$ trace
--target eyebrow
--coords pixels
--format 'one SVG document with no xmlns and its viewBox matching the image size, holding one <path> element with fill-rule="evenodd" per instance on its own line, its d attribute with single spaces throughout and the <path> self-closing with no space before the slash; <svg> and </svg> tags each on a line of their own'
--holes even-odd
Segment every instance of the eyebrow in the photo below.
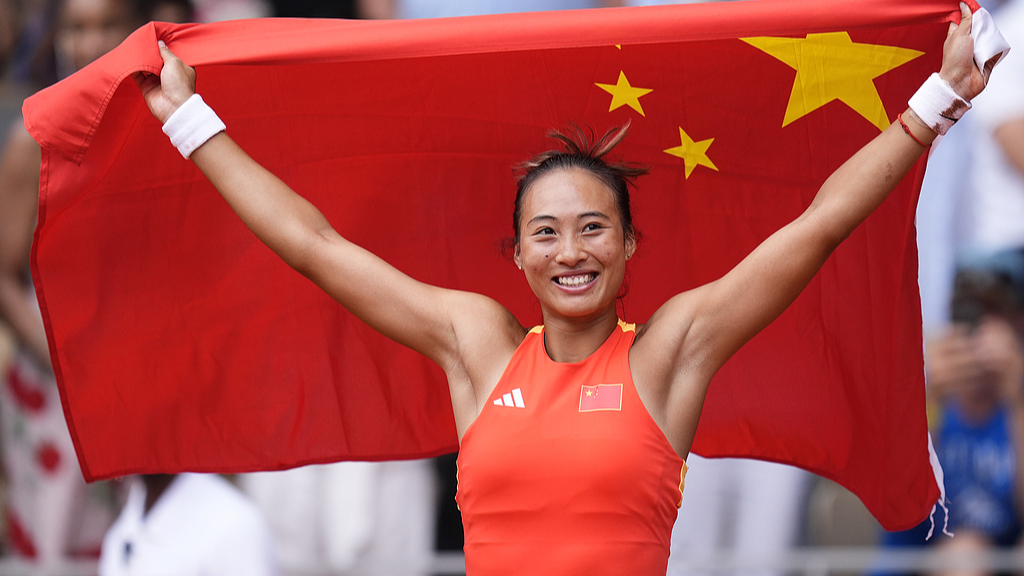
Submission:
<svg viewBox="0 0 1024 576">
<path fill-rule="evenodd" d="M 597 211 L 590 211 L 578 215 L 576 219 L 582 219 L 590 217 L 596 217 L 603 218 L 607 220 L 611 219 L 604 213 Z M 549 215 L 538 215 L 527 222 L 527 226 L 539 221 L 557 221 L 556 217 Z"/>
<path fill-rule="evenodd" d="M 548 215 L 540 215 L 531 219 L 526 225 L 530 225 L 536 222 L 541 221 L 558 221 L 555 217 Z"/>
</svg>

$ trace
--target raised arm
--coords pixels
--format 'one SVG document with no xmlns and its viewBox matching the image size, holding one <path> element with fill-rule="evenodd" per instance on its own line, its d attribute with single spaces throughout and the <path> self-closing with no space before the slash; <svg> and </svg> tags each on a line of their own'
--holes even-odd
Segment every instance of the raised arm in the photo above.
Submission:
<svg viewBox="0 0 1024 576">
<path fill-rule="evenodd" d="M 653 315 L 634 351 L 645 357 L 644 379 L 657 396 L 656 405 L 665 407 L 662 423 L 676 429 L 676 449 L 686 451 L 695 429 L 708 383 L 717 370 L 744 344 L 776 318 L 794 301 L 838 245 L 884 201 L 937 135 L 910 109 L 901 114 L 913 136 L 907 134 L 899 123 L 895 123 L 859 151 L 826 180 L 810 206 L 798 218 L 769 237 L 730 272 L 716 281 L 673 298 Z M 968 101 L 981 91 L 986 81 L 973 62 L 973 42 L 970 34 L 971 14 L 963 3 L 961 25 L 951 25 L 944 47 L 941 76 L 962 98 Z"/>
<path fill-rule="evenodd" d="M 457 376 L 462 375 L 509 347 L 509 355 L 522 337 L 522 329 L 509 312 L 492 300 L 483 296 L 433 287 L 410 278 L 376 256 L 341 237 L 316 208 L 248 156 L 226 133 L 218 133 L 195 150 L 190 156 L 249 229 L 290 266 L 313 281 L 348 310 L 380 333 L 433 359 L 449 374 L 455 400 Z M 194 93 L 195 72 L 161 44 L 164 66 L 159 76 L 135 77 L 151 111 L 163 123 Z M 467 384 L 480 378 L 464 378 Z M 461 410 L 456 400 L 457 419 Z"/>
</svg>

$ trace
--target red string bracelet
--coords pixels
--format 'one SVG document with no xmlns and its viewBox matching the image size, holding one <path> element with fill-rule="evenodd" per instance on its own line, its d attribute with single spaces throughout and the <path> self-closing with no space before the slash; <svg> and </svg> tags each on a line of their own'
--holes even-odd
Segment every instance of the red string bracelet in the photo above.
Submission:
<svg viewBox="0 0 1024 576">
<path fill-rule="evenodd" d="M 904 132 L 912 138 L 916 142 L 923 147 L 928 147 L 924 143 L 915 136 L 907 125 L 902 118 L 902 112 L 898 116 L 898 120 Z"/>
</svg>

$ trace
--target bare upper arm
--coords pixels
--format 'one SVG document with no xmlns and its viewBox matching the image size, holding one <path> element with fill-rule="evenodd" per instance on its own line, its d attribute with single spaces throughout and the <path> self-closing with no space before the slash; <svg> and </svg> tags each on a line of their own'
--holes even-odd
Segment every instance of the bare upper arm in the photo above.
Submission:
<svg viewBox="0 0 1024 576">
<path fill-rule="evenodd" d="M 476 416 L 480 406 L 500 377 L 512 354 L 525 335 L 525 330 L 508 310 L 492 299 L 482 295 L 429 285 L 412 278 L 370 252 L 346 240 L 332 230 L 325 233 L 309 258 L 313 264 L 297 268 L 358 318 L 383 335 L 428 357 L 440 366 L 448 377 L 457 424 L 461 433 Z"/>
<path fill-rule="evenodd" d="M 673 297 L 654 314 L 644 329 L 644 346 L 657 349 L 661 359 L 651 362 L 660 368 L 660 374 L 667 382 L 675 372 L 684 369 L 710 378 L 740 347 L 769 324 L 791 304 L 823 264 L 838 242 L 816 218 L 812 212 L 807 212 L 769 237 L 722 278 Z"/>
<path fill-rule="evenodd" d="M 425 355 L 447 370 L 449 366 L 461 362 L 463 356 L 487 342 L 466 336 L 477 331 L 494 334 L 505 330 L 509 312 L 491 299 L 475 294 L 433 286 L 414 279 L 367 250 L 344 239 L 332 229 L 322 234 L 316 246 L 310 249 L 309 264 L 296 267 L 348 310 L 383 335 Z"/>
</svg>

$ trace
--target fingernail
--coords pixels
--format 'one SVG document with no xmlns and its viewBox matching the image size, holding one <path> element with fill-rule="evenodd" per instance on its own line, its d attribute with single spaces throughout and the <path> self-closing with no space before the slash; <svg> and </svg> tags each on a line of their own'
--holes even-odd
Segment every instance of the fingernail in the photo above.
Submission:
<svg viewBox="0 0 1024 576">
<path fill-rule="evenodd" d="M 158 40 L 158 46 L 162 48 L 166 48 L 166 45 L 164 41 L 160 40 Z"/>
</svg>

